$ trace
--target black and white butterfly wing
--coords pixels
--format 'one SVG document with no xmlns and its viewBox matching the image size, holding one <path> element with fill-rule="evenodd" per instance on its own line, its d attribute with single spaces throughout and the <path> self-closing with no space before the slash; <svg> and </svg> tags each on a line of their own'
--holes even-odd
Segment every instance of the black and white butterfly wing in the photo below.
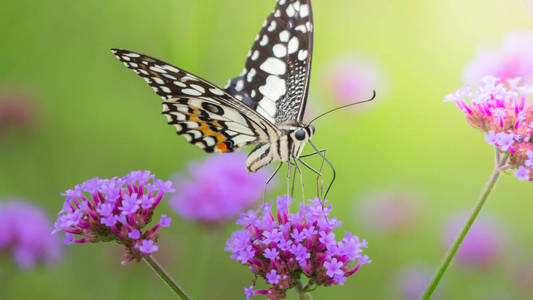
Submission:
<svg viewBox="0 0 533 300">
<path fill-rule="evenodd" d="M 268 135 L 277 133 L 277 128 L 254 111 L 222 89 L 198 77 L 179 68 L 154 58 L 128 50 L 118 49 L 111 49 L 118 59 L 144 79 L 154 90 L 157 94 L 163 98 L 163 112 L 167 117 L 168 123 L 176 127 L 177 133 L 185 137 L 187 141 L 198 146 L 207 152 L 217 151 L 223 153 L 233 151 L 250 144 L 268 141 Z"/>
<path fill-rule="evenodd" d="M 311 5 L 311 0 L 278 0 L 275 9 L 266 20 L 250 51 L 242 74 L 230 81 L 226 89 L 230 93 L 273 123 L 279 124 L 289 121 L 298 122 L 302 120 L 306 104 L 311 65 L 313 45 L 313 19 Z"/>
</svg>

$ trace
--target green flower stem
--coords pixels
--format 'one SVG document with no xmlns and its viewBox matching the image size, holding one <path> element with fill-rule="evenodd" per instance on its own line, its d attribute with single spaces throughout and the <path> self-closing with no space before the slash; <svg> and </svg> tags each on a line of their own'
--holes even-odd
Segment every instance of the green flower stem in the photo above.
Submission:
<svg viewBox="0 0 533 300">
<path fill-rule="evenodd" d="M 190 299 L 177 283 L 174 280 L 162 267 L 151 255 L 150 255 L 143 257 L 143 259 L 161 279 L 174 291 L 177 296 L 183 300 L 190 300 Z"/>
<path fill-rule="evenodd" d="M 421 300 L 429 300 L 434 292 L 452 260 L 480 212 L 489 195 L 496 183 L 500 175 L 501 169 L 507 159 L 506 156 L 503 160 L 497 161 L 495 168 L 492 173 L 492 174 L 480 196 L 475 207 L 466 223 L 452 245 L 447 254 L 422 297 Z"/>
<path fill-rule="evenodd" d="M 312 298 L 311 296 L 306 290 L 303 286 L 300 280 L 298 280 L 296 285 L 299 297 L 300 300 L 312 300 Z"/>
</svg>

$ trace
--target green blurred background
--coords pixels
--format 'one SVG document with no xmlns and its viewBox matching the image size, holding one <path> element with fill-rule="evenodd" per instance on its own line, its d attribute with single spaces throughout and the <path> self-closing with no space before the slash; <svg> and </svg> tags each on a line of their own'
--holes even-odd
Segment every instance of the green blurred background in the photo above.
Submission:
<svg viewBox="0 0 533 300">
<path fill-rule="evenodd" d="M 362 53 L 378 61 L 387 75 L 387 92 L 373 103 L 337 113 L 318 122 L 314 143 L 328 149 L 328 157 L 336 166 L 338 179 L 329 197 L 333 204 L 333 214 L 343 221 L 343 228 L 369 240 L 367 253 L 375 262 L 365 266 L 342 287 L 319 288 L 313 293 L 314 299 L 401 299 L 393 282 L 398 270 L 411 263 L 419 263 L 435 269 L 444 253 L 441 240 L 443 224 L 454 212 L 470 210 L 492 169 L 493 155 L 482 134 L 469 126 L 455 105 L 442 102 L 444 95 L 460 87 L 462 69 L 473 57 L 480 42 L 499 44 L 502 37 L 512 30 L 533 28 L 533 18 L 524 1 L 473 0 L 427 1 L 316 0 L 313 4 L 315 19 L 315 46 L 310 94 L 313 107 L 320 111 L 337 105 L 325 90 L 324 74 L 328 66 L 340 56 L 353 52 Z M 160 114 L 160 98 L 110 53 L 112 47 L 127 48 L 165 60 L 221 85 L 241 71 L 246 55 L 257 32 L 274 5 L 274 0 L 252 0 L 68 1 L 64 0 L 40 1 L 17 0 L 0 3 L 0 86 L 2 90 L 28 92 L 36 97 L 38 116 L 31 131 L 12 129 L 0 134 L 0 196 L 16 195 L 43 206 L 52 217 L 59 210 L 63 200 L 59 193 L 91 177 L 110 177 L 138 169 L 149 169 L 163 179 L 184 168 L 192 160 L 206 155 L 177 136 Z M 21 271 L 4 259 L 0 265 L 0 299 L 173 299 L 172 295 L 144 264 L 120 265 L 120 247 L 113 244 L 68 246 L 64 261 L 52 268 Z M 515 268 L 533 261 L 532 185 L 506 175 L 499 183 L 483 212 L 502 220 L 510 233 L 503 257 L 491 267 L 473 270 L 452 266 L 446 276 L 440 299 L 530 299 L 532 291 L 517 283 Z M 207 231 L 172 214 L 174 220 L 170 230 L 162 230 L 160 251 L 155 255 L 195 299 L 244 299 L 242 288 L 250 284 L 252 274 L 223 251 L 224 245 L 234 225 Z M 360 224 L 354 209 L 363 195 L 391 187 L 407 188 L 423 196 L 419 216 L 412 227 L 384 235 Z M 158 212 L 170 211 L 165 204 Z M 287 299 L 295 299 L 297 295 L 290 293 Z M 270 197 L 282 192 L 281 188 Z"/>
</svg>

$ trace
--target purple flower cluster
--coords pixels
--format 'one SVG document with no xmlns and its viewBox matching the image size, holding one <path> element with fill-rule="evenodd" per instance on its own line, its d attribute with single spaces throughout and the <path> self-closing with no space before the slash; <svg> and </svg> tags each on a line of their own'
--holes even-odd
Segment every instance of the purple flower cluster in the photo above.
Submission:
<svg viewBox="0 0 533 300">
<path fill-rule="evenodd" d="M 314 287 L 320 285 L 328 286 L 335 284 L 343 285 L 345 280 L 359 269 L 361 265 L 371 262 L 367 256 L 362 254 L 363 248 L 367 248 L 367 242 L 347 232 L 342 240 L 336 241 L 333 229 L 340 226 L 341 222 L 334 218 L 329 218 L 330 206 L 326 206 L 318 199 L 310 200 L 307 204 L 299 203 L 300 210 L 296 213 L 289 213 L 289 207 L 292 200 L 287 196 L 277 198 L 275 214 L 272 210 L 272 202 L 264 204 L 256 211 L 250 211 L 241 215 L 237 223 L 245 228 L 234 232 L 226 244 L 226 250 L 232 253 L 231 258 L 237 260 L 242 264 L 247 264 L 252 272 L 257 276 L 261 276 L 271 285 L 268 289 L 258 290 L 253 290 L 253 285 L 245 289 L 245 294 L 249 297 L 256 294 L 263 294 L 270 299 L 285 299 L 286 291 L 300 284 L 301 275 L 308 277 L 308 287 Z"/>
<path fill-rule="evenodd" d="M 456 256 L 456 260 L 466 267 L 477 267 L 481 268 L 490 266 L 500 261 L 505 254 L 505 249 L 508 242 L 508 235 L 503 225 L 491 218 L 480 216 L 472 226 L 468 234 L 465 238 Z M 449 248 L 460 231 L 466 218 L 466 213 L 460 213 L 453 216 L 447 223 L 444 229 L 443 244 L 444 248 Z"/>
<path fill-rule="evenodd" d="M 46 264 L 50 264 L 58 261 L 61 255 L 61 249 L 59 240 L 50 234 L 52 226 L 50 221 L 42 210 L 35 206 L 17 199 L 8 199 L 4 204 L 0 203 L 0 224 L 2 224 L 2 230 L 0 230 L 0 252 L 5 251 L 11 251 L 17 265 L 24 269 L 30 269 L 41 263 Z"/>
<path fill-rule="evenodd" d="M 190 166 L 191 180 L 177 177 L 178 191 L 170 200 L 170 206 L 183 217 L 190 220 L 208 223 L 218 223 L 233 219 L 246 209 L 252 206 L 263 195 L 265 183 L 267 176 L 263 171 L 253 174 L 248 173 L 245 168 L 246 155 L 240 153 L 230 153 L 222 155 L 213 156 L 200 163 L 194 163 Z"/>
<path fill-rule="evenodd" d="M 151 228 L 144 230 L 151 221 L 155 209 L 160 202 L 164 194 L 168 192 L 174 192 L 171 182 L 158 179 L 148 171 L 133 171 L 123 177 L 115 177 L 111 179 L 105 179 L 93 178 L 62 194 L 66 199 L 57 219 L 53 233 L 61 231 L 66 233 L 64 241 L 66 244 L 105 241 L 115 241 L 125 246 L 126 252 L 122 264 L 126 264 L 133 260 L 139 261 L 142 257 L 157 251 L 158 228 L 170 226 L 170 218 L 163 214 L 159 223 Z"/>
<path fill-rule="evenodd" d="M 455 102 L 466 116 L 467 120 L 472 126 L 486 132 L 485 138 L 486 142 L 497 147 L 498 151 L 509 156 L 509 167 L 515 170 L 514 175 L 521 180 L 533 180 L 533 105 L 531 100 L 533 93 L 533 86 L 528 84 L 520 84 L 520 78 L 508 79 L 504 82 L 495 77 L 488 76 L 482 79 L 480 86 L 473 91 L 468 85 L 455 92 L 446 96 L 445 101 Z"/>
</svg>

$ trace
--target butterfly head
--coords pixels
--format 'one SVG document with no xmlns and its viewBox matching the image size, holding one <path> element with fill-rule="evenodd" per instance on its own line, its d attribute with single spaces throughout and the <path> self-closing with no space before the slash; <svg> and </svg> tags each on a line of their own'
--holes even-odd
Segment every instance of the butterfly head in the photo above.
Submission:
<svg viewBox="0 0 533 300">
<path fill-rule="evenodd" d="M 300 127 L 294 130 L 290 134 L 291 138 L 296 142 L 305 142 L 309 140 L 314 133 L 315 129 L 313 125 L 309 125 L 304 127 Z"/>
</svg>

